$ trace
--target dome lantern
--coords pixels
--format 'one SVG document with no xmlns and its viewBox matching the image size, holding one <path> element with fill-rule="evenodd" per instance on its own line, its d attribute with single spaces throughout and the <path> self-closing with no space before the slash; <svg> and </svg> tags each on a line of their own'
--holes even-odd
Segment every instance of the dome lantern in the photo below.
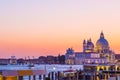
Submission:
<svg viewBox="0 0 120 80">
<path fill-rule="evenodd" d="M 102 32 L 101 31 L 100 38 L 104 38 L 104 33 Z"/>
</svg>

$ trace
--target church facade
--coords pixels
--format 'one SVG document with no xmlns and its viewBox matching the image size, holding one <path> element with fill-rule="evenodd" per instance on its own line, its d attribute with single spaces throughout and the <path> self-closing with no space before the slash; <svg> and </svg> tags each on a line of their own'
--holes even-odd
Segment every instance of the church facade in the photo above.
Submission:
<svg viewBox="0 0 120 80">
<path fill-rule="evenodd" d="M 115 53 L 111 50 L 110 49 L 108 41 L 105 39 L 103 31 L 102 33 L 101 31 L 100 38 L 97 40 L 96 45 L 95 47 L 91 39 L 87 40 L 88 41 L 84 40 L 83 43 L 83 51 L 81 52 L 75 52 L 72 48 L 68 48 L 66 51 L 65 56 L 65 63 L 68 64 L 105 64 L 114 63 L 115 57 Z"/>
</svg>

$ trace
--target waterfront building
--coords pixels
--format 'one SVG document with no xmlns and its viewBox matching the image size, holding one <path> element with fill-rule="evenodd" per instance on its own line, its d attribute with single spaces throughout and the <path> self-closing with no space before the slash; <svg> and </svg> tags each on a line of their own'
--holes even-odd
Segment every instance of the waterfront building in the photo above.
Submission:
<svg viewBox="0 0 120 80">
<path fill-rule="evenodd" d="M 120 54 L 116 54 L 115 57 L 115 62 L 116 64 L 120 64 Z"/>
<path fill-rule="evenodd" d="M 68 64 L 75 64 L 75 54 L 73 49 L 72 48 L 68 48 L 66 51 L 65 58 L 65 63 Z"/>
<path fill-rule="evenodd" d="M 11 56 L 10 60 L 10 64 L 17 64 L 17 60 L 15 56 Z"/>
<path fill-rule="evenodd" d="M 101 31 L 100 38 L 97 40 L 96 45 L 95 47 L 91 39 L 87 40 L 88 41 L 84 40 L 83 43 L 83 52 L 73 52 L 75 51 L 71 48 L 68 48 L 66 51 L 65 58 L 66 56 L 65 60 L 66 64 L 103 64 L 114 63 L 115 59 L 115 53 L 111 50 L 110 49 L 108 41 L 105 39 L 103 31 L 102 33 Z"/>
<path fill-rule="evenodd" d="M 5 65 L 10 64 L 10 59 L 0 59 L 0 65 Z"/>
</svg>

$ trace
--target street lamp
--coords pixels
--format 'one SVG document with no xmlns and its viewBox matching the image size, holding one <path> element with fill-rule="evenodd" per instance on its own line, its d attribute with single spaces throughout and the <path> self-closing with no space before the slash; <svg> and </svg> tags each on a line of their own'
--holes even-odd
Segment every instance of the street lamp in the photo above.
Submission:
<svg viewBox="0 0 120 80">
<path fill-rule="evenodd" d="M 57 67 L 53 66 L 53 72 L 52 77 L 53 75 L 53 80 L 55 80 L 55 76 L 56 78 L 55 73 L 56 68 Z"/>
<path fill-rule="evenodd" d="M 57 70 L 56 69 L 55 65 L 53 68 L 53 71 Z"/>
</svg>

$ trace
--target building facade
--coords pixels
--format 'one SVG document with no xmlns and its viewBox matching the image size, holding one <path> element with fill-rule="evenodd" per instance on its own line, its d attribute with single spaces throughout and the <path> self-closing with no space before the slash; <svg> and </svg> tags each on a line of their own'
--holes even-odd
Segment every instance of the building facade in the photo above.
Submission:
<svg viewBox="0 0 120 80">
<path fill-rule="evenodd" d="M 73 52 L 75 51 L 71 48 L 69 48 L 66 50 L 65 59 L 65 63 L 68 64 L 103 64 L 114 63 L 115 57 L 115 53 L 111 50 L 110 49 L 108 41 L 105 39 L 103 32 L 101 32 L 100 36 L 101 37 L 97 40 L 96 45 L 95 47 L 91 39 L 87 40 L 88 41 L 84 40 L 83 43 L 83 52 Z"/>
</svg>

